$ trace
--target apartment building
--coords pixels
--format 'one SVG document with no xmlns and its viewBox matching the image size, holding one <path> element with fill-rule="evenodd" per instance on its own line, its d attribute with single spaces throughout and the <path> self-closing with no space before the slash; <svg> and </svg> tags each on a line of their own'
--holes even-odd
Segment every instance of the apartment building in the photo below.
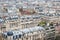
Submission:
<svg viewBox="0 0 60 40">
<path fill-rule="evenodd" d="M 4 23 L 1 23 L 4 25 L 1 25 L 5 27 L 4 31 L 12 30 L 21 29 L 28 28 L 32 27 L 37 26 L 40 21 L 41 17 L 40 19 L 40 16 L 36 15 L 29 15 L 31 16 L 24 15 L 26 16 L 22 16 L 20 17 L 16 16 L 6 17 L 6 20 L 5 18 Z"/>
<path fill-rule="evenodd" d="M 45 28 L 46 30 L 46 40 L 55 40 L 56 38 L 56 33 L 55 26 L 50 26 Z"/>
<path fill-rule="evenodd" d="M 22 30 L 19 29 L 19 30 L 10 31 L 3 33 L 3 40 L 44 40 L 45 36 L 45 32 L 44 34 L 45 29 L 43 27 L 37 26 L 36 27 L 28 28 L 26 28 Z"/>
</svg>

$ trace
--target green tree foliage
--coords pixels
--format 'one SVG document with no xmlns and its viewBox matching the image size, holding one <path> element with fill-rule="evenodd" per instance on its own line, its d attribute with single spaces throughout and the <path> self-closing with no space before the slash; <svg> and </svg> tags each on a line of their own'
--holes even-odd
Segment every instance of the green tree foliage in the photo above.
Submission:
<svg viewBox="0 0 60 40">
<path fill-rule="evenodd" d="M 46 25 L 46 21 L 43 21 L 39 22 L 38 26 L 45 26 Z"/>
<path fill-rule="evenodd" d="M 53 26 L 53 22 L 51 22 L 49 26 Z"/>
</svg>

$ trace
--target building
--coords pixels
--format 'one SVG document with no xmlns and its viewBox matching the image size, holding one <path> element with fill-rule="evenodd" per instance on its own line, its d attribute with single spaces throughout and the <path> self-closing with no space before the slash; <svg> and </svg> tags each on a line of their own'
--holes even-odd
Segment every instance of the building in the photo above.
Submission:
<svg viewBox="0 0 60 40">
<path fill-rule="evenodd" d="M 3 40 L 44 40 L 45 32 L 44 34 L 45 29 L 43 27 L 37 26 L 36 27 L 28 28 L 20 30 L 21 29 L 18 30 L 10 31 L 3 33 Z"/>
</svg>

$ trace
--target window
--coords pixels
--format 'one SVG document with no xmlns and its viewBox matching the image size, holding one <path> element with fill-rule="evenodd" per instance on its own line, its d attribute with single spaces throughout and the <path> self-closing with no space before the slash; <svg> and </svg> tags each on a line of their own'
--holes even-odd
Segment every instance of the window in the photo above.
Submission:
<svg viewBox="0 0 60 40">
<path fill-rule="evenodd" d="M 49 32 L 48 37 L 52 37 L 55 36 L 55 33 L 50 33 Z"/>
<path fill-rule="evenodd" d="M 22 20 L 21 22 L 23 22 Z"/>
<path fill-rule="evenodd" d="M 11 23 L 10 26 L 10 28 L 14 27 L 18 27 L 18 23 Z"/>
<path fill-rule="evenodd" d="M 39 9 L 39 12 L 43 12 L 43 10 Z"/>
<path fill-rule="evenodd" d="M 54 27 L 51 27 L 52 30 Z"/>
<path fill-rule="evenodd" d="M 52 32 L 56 30 L 55 29 L 53 30 L 52 31 Z"/>
</svg>

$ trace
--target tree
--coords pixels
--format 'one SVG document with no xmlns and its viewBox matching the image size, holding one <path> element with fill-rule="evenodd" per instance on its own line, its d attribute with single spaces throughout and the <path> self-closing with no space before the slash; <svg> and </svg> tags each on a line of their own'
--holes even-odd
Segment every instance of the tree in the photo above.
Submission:
<svg viewBox="0 0 60 40">
<path fill-rule="evenodd" d="M 4 12 L 8 12 L 8 9 L 4 7 L 4 9 L 3 7 Z"/>
<path fill-rule="evenodd" d="M 19 8 L 19 12 L 23 12 L 23 8 Z"/>
<path fill-rule="evenodd" d="M 53 22 L 51 22 L 49 26 L 53 26 Z"/>
<path fill-rule="evenodd" d="M 39 22 L 38 26 L 45 26 L 47 24 L 46 21 L 43 21 Z"/>
</svg>

